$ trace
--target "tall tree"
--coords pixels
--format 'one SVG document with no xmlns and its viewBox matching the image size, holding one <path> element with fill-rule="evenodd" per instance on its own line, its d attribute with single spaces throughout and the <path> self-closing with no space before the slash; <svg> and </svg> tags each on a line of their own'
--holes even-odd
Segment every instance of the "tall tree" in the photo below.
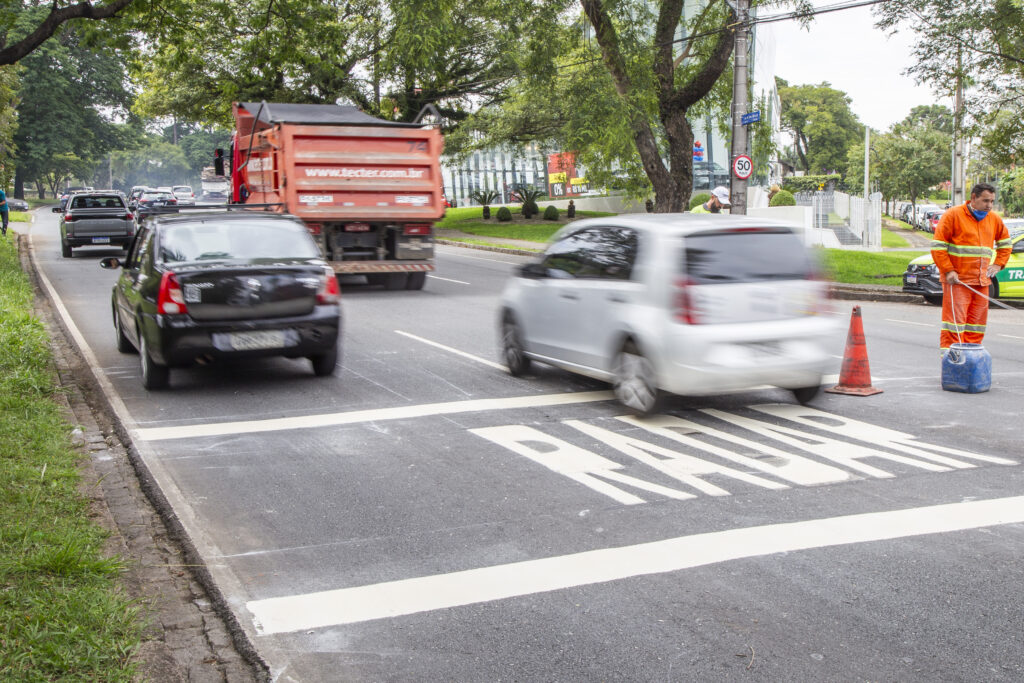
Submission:
<svg viewBox="0 0 1024 683">
<path fill-rule="evenodd" d="M 10 66 L 0 66 L 0 188 L 6 192 L 12 179 L 16 149 L 14 143 L 14 135 L 18 124 L 16 115 L 18 83 L 17 68 Z"/>
<path fill-rule="evenodd" d="M 0 65 L 11 65 L 23 59 L 66 26 L 68 22 L 77 19 L 101 20 L 113 17 L 130 5 L 135 0 L 110 0 L 105 3 L 92 3 L 85 0 L 73 3 L 62 0 L 55 0 L 50 4 L 48 13 L 39 13 L 40 3 L 23 0 L 3 0 L 0 4 Z M 26 13 L 33 18 L 29 24 L 21 20 Z"/>
<path fill-rule="evenodd" d="M 846 168 L 847 154 L 850 146 L 863 138 L 864 128 L 850 108 L 851 101 L 848 95 L 833 88 L 826 82 L 816 85 L 789 85 L 781 80 L 779 89 L 782 128 L 792 134 L 797 157 L 804 171 L 808 173 L 826 173 Z"/>
</svg>

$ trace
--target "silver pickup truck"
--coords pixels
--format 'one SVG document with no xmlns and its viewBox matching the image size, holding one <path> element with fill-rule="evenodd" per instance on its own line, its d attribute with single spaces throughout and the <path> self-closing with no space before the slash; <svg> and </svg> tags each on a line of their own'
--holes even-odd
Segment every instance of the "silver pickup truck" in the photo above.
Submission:
<svg viewBox="0 0 1024 683">
<path fill-rule="evenodd" d="M 124 196 L 116 192 L 81 192 L 71 196 L 65 209 L 58 207 L 53 208 L 53 213 L 63 213 L 60 226 L 61 232 L 61 249 L 63 257 L 70 258 L 74 247 L 93 245 L 114 245 L 126 250 L 135 232 L 136 224 L 134 214 L 128 209 Z"/>
</svg>

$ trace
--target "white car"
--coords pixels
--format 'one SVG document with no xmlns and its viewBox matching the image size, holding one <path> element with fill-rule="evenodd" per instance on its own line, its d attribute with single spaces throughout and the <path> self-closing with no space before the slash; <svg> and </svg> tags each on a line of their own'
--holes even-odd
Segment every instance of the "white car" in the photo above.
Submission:
<svg viewBox="0 0 1024 683">
<path fill-rule="evenodd" d="M 178 205 L 195 205 L 195 196 L 191 186 L 183 185 L 173 186 L 171 192 L 178 201 Z"/>
<path fill-rule="evenodd" d="M 841 349 L 842 324 L 829 309 L 827 284 L 820 276 L 816 261 L 789 224 L 742 216 L 684 214 L 633 214 L 576 221 L 556 233 L 541 260 L 522 266 L 505 287 L 500 316 L 502 354 L 511 374 L 521 377 L 535 360 L 612 383 L 616 397 L 635 413 L 648 414 L 657 410 L 660 394 L 705 395 L 769 385 L 792 390 L 797 400 L 805 404 L 819 393 L 823 374 L 835 365 L 832 355 Z"/>
</svg>

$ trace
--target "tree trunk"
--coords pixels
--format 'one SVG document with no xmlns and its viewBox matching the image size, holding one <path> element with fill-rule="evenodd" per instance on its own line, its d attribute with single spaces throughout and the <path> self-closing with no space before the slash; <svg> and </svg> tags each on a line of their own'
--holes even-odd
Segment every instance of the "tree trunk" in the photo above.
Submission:
<svg viewBox="0 0 1024 683">
<path fill-rule="evenodd" d="M 23 172 L 20 166 L 15 168 L 14 189 L 14 197 L 20 199 L 24 199 L 24 183 L 25 181 Z"/>
</svg>

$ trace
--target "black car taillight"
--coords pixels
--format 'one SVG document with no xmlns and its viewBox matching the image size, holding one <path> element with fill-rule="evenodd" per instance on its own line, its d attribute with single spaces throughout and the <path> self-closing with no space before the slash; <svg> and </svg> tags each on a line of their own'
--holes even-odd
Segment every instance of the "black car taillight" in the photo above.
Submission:
<svg viewBox="0 0 1024 683">
<path fill-rule="evenodd" d="M 180 284 L 176 276 L 173 272 L 165 272 L 162 277 L 159 288 L 157 302 L 157 311 L 161 314 L 178 314 L 187 313 L 187 309 Z"/>
<path fill-rule="evenodd" d="M 324 277 L 317 295 L 317 304 L 329 304 L 336 303 L 340 300 L 341 294 L 336 274 L 333 269 L 329 267 L 324 267 Z"/>
</svg>

